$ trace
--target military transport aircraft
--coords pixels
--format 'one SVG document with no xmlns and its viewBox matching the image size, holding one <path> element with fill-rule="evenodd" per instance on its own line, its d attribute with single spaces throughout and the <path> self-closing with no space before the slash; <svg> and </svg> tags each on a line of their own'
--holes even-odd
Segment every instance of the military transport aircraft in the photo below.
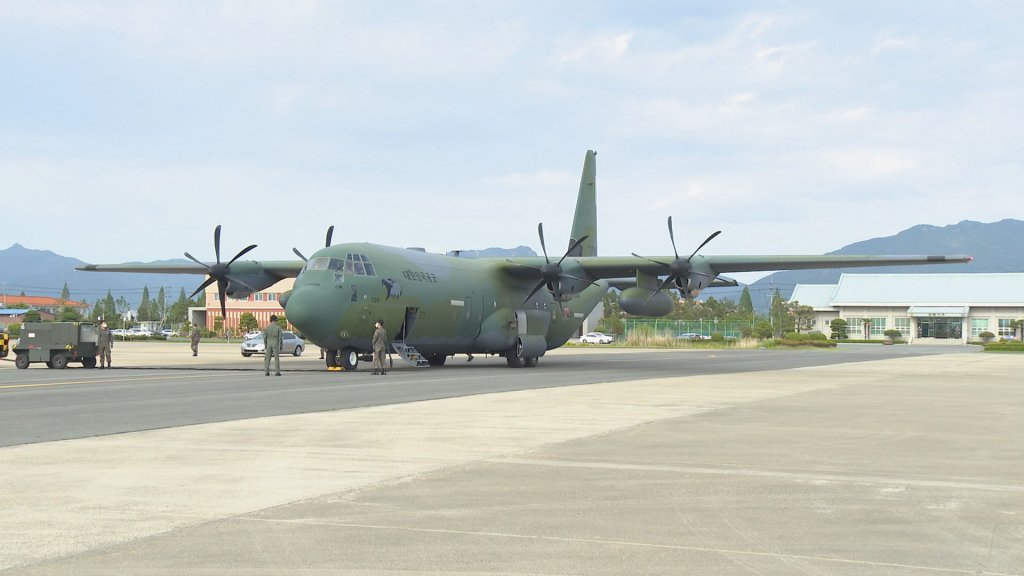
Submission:
<svg viewBox="0 0 1024 576">
<path fill-rule="evenodd" d="M 510 367 L 533 367 L 546 352 L 567 343 L 612 285 L 621 289 L 620 305 L 627 313 L 659 317 L 673 310 L 673 297 L 664 289 L 677 288 L 685 298 L 694 298 L 706 287 L 737 284 L 720 274 L 755 271 L 970 262 L 970 256 L 701 256 L 696 253 L 720 233 L 713 233 L 689 255 L 681 258 L 676 248 L 671 216 L 667 224 L 674 255 L 607 257 L 597 256 L 596 152 L 586 153 L 568 249 L 557 258 L 548 254 L 542 224 L 537 226 L 543 257 L 472 259 L 367 243 L 331 244 L 333 227 L 328 230 L 325 246 L 307 258 L 296 249 L 299 261 L 264 261 L 240 260 L 257 245 L 247 246 L 226 263 L 220 260 L 220 225 L 214 231 L 215 262 L 203 262 L 185 252 L 193 264 L 170 265 L 158 264 L 85 265 L 78 270 L 106 272 L 138 272 L 209 275 L 193 296 L 216 282 L 223 315 L 225 297 L 243 298 L 288 277 L 296 277 L 293 289 L 280 297 L 287 319 L 311 341 L 326 350 L 327 367 L 354 370 L 369 357 L 374 320 L 383 319 L 393 338 L 392 346 L 404 359 L 418 366 L 440 366 L 454 353 L 503 355 Z"/>
</svg>

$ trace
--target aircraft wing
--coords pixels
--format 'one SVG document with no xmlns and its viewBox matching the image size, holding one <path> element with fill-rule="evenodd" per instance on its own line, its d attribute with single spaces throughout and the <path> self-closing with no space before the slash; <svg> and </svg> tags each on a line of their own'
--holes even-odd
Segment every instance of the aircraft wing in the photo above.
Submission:
<svg viewBox="0 0 1024 576">
<path fill-rule="evenodd" d="M 270 287 L 282 279 L 297 276 L 305 264 L 302 260 L 284 261 L 244 261 L 240 260 L 230 264 L 226 278 L 241 295 Z M 76 270 L 94 272 L 116 272 L 203 275 L 209 275 L 216 266 L 215 262 L 209 263 L 183 263 L 177 264 L 155 263 L 89 264 L 75 268 Z"/>
<path fill-rule="evenodd" d="M 692 258 L 693 269 L 713 274 L 762 271 L 888 266 L 965 263 L 972 261 L 972 256 L 962 255 L 826 255 L 804 256 L 797 255 L 711 256 L 696 255 Z M 595 257 L 574 258 L 592 279 L 633 277 L 638 273 L 660 276 L 668 274 L 668 267 L 653 261 L 669 264 L 674 260 L 674 256 L 632 257 Z"/>
</svg>

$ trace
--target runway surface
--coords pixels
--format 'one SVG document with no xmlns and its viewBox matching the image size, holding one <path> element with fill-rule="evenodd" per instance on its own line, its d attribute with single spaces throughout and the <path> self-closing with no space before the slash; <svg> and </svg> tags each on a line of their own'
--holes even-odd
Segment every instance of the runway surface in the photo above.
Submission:
<svg viewBox="0 0 1024 576">
<path fill-rule="evenodd" d="M 113 357 L 118 367 L 112 370 L 73 368 L 52 371 L 37 363 L 25 370 L 15 370 L 11 361 L 0 367 L 0 446 L 6 446 L 258 417 L 356 408 L 508 391 L 668 377 L 751 372 L 963 351 L 964 347 L 844 346 L 836 350 L 656 350 L 590 349 L 559 350 L 548 354 L 534 369 L 509 369 L 502 358 L 477 356 L 471 364 L 461 355 L 440 368 L 413 369 L 399 360 L 387 377 L 372 377 L 366 363 L 355 373 L 330 373 L 315 354 L 282 358 L 283 377 L 264 377 L 262 357 L 241 358 L 236 345 L 206 344 L 200 357 L 192 358 L 185 343 L 130 343 L 118 343 Z"/>
<path fill-rule="evenodd" d="M 7 576 L 106 574 L 171 574 L 534 575 L 701 574 L 740 575 L 1024 575 L 1024 356 L 977 353 L 974 348 L 851 347 L 831 352 L 570 350 L 553 355 L 534 370 L 509 370 L 498 360 L 478 359 L 439 370 L 396 370 L 388 377 L 320 372 L 315 358 L 285 358 L 286 376 L 264 378 L 259 359 L 234 358 L 238 350 L 210 348 L 199 360 L 181 356 L 154 369 L 153 349 L 114 349 L 125 370 L 0 370 L 0 403 L 8 445 L 0 448 L 0 574 Z M 69 440 L 41 441 L 46 421 Z M 32 422 L 35 431 L 14 442 L 20 427 L 7 418 Z"/>
</svg>

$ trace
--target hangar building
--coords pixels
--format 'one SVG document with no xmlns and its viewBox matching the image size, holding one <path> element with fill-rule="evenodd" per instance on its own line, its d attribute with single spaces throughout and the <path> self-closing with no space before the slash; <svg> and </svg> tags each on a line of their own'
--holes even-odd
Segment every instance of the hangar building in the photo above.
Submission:
<svg viewBox="0 0 1024 576">
<path fill-rule="evenodd" d="M 850 338 L 883 339 L 885 330 L 896 328 L 910 344 L 964 344 L 981 340 L 980 333 L 991 332 L 997 338 L 1021 338 L 1017 321 L 1024 318 L 1024 273 L 896 274 L 855 274 L 843 273 L 838 284 L 820 285 L 797 284 L 789 301 L 811 306 L 814 311 L 814 329 L 830 336 L 832 319 L 840 318 L 847 320 Z"/>
</svg>

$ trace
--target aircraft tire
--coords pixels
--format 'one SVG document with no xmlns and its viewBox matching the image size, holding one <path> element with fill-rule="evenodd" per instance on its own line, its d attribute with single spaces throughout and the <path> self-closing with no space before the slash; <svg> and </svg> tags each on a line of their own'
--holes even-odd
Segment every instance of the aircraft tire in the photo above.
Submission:
<svg viewBox="0 0 1024 576">
<path fill-rule="evenodd" d="M 30 363 L 29 359 L 28 354 L 24 353 L 20 353 L 16 355 L 15 364 L 17 369 L 26 369 Z"/>
<path fill-rule="evenodd" d="M 512 368 L 521 368 L 525 366 L 527 359 L 524 354 L 524 346 L 521 339 L 519 339 L 515 347 L 506 351 L 505 355 L 508 366 Z"/>
<path fill-rule="evenodd" d="M 95 368 L 97 362 L 96 357 L 86 357 L 82 359 L 82 363 L 83 367 L 88 368 Z"/>
<path fill-rule="evenodd" d="M 359 363 L 359 352 L 354 348 L 349 347 L 341 350 L 339 365 L 346 371 L 356 371 Z"/>
<path fill-rule="evenodd" d="M 536 367 L 538 365 L 539 357 L 527 357 L 524 362 L 524 366 L 528 368 Z"/>
<path fill-rule="evenodd" d="M 447 359 L 447 355 L 442 353 L 435 353 L 427 356 L 427 359 L 431 367 L 432 366 L 438 367 L 444 365 Z"/>
<path fill-rule="evenodd" d="M 337 361 L 337 357 L 338 353 L 337 350 L 328 349 L 324 351 L 325 361 L 328 368 L 334 368 L 338 365 Z"/>
</svg>

